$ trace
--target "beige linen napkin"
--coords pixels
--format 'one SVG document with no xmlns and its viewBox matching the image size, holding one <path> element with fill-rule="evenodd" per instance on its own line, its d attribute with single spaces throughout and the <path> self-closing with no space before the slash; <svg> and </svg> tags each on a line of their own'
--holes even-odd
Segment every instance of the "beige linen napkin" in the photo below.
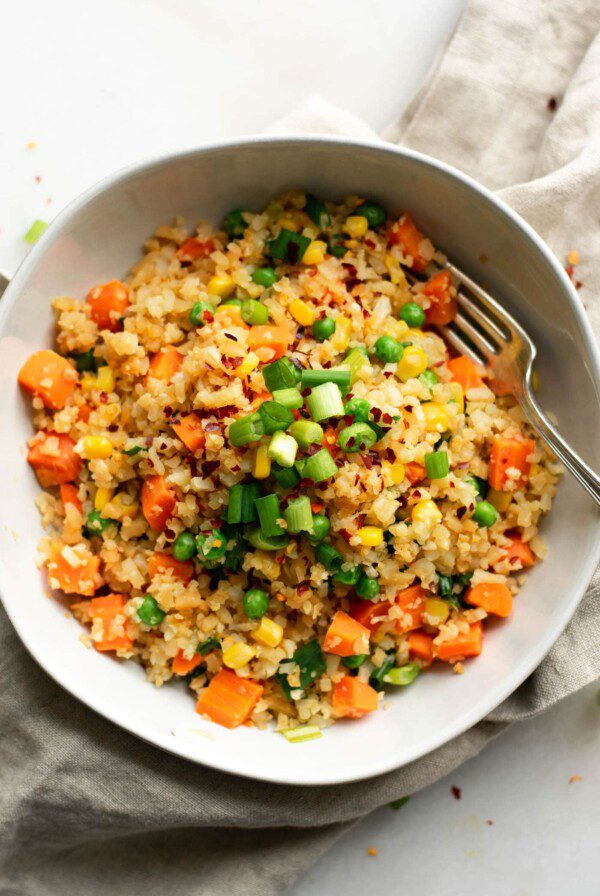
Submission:
<svg viewBox="0 0 600 896">
<path fill-rule="evenodd" d="M 154 749 L 94 714 L 56 686 L 26 654 L 3 613 L 0 620 L 0 889 L 2 896 L 205 896 L 275 896 L 333 842 L 349 822 L 378 806 L 427 786 L 476 754 L 510 723 L 539 712 L 600 675 L 598 594 L 600 584 L 597 576 L 570 625 L 531 678 L 487 719 L 442 748 L 405 767 L 367 782 L 334 787 L 294 788 L 257 783 L 201 768 Z M 600 5 L 590 0 L 472 0 L 436 71 L 403 120 L 393 128 L 394 139 L 455 164 L 492 187 L 533 224 L 562 259 L 570 247 L 580 248 L 582 291 L 597 333 L 600 327 L 600 224 Z M 314 99 L 293 116 L 295 129 L 358 134 L 352 117 Z M 369 133 L 365 124 L 358 123 L 360 137 Z"/>
</svg>

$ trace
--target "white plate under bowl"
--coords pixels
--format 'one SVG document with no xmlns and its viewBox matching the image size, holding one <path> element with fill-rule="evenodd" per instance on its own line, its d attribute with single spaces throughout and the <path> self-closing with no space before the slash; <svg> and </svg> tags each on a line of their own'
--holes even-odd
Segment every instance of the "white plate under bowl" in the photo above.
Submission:
<svg viewBox="0 0 600 896">
<path fill-rule="evenodd" d="M 80 641 L 81 627 L 48 592 L 34 561 L 41 526 L 33 501 L 39 488 L 25 460 L 26 442 L 32 435 L 30 401 L 17 389 L 17 370 L 32 351 L 52 344 L 52 298 L 61 293 L 83 298 L 91 285 L 126 274 L 153 228 L 180 213 L 192 223 L 202 218 L 217 224 L 229 208 L 261 209 L 268 200 L 290 186 L 303 188 L 332 199 L 352 193 L 376 199 L 395 214 L 408 209 L 437 245 L 475 277 L 487 283 L 525 325 L 538 345 L 542 404 L 555 410 L 563 434 L 597 468 L 600 426 L 598 353 L 579 299 L 555 258 L 531 229 L 507 207 L 469 178 L 425 156 L 388 146 L 375 146 L 335 139 L 297 137 L 232 141 L 138 165 L 107 179 L 70 205 L 51 225 L 20 268 L 0 304 L 0 495 L 0 592 L 9 617 L 32 656 L 59 683 L 93 709 L 147 741 L 190 760 L 249 777 L 290 784 L 329 784 L 366 778 L 415 760 L 476 723 L 519 685 L 545 655 L 571 617 L 595 568 L 599 551 L 599 517 L 591 501 L 567 475 L 563 481 L 552 512 L 542 529 L 550 549 L 546 561 L 533 569 L 517 599 L 512 617 L 502 624 L 487 624 L 483 654 L 460 677 L 441 669 L 423 675 L 412 687 L 387 697 L 388 708 L 357 722 L 337 723 L 320 739 L 297 746 L 270 732 L 244 728 L 228 731 L 195 715 L 193 699 L 182 685 L 150 686 L 139 667 L 86 649 Z"/>
</svg>

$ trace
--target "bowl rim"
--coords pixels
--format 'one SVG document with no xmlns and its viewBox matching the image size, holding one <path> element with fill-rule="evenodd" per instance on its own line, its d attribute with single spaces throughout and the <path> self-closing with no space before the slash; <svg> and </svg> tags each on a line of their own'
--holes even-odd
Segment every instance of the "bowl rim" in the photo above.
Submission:
<svg viewBox="0 0 600 896">
<path fill-rule="evenodd" d="M 39 661 L 27 629 L 12 611 L 8 585 L 0 564 L 0 600 L 21 641 L 33 658 L 57 684 L 100 715 L 150 744 L 191 762 L 250 779 L 295 786 L 340 784 L 367 779 L 399 768 L 424 756 L 463 733 L 484 718 L 512 693 L 535 669 L 554 644 L 574 614 L 600 559 L 600 539 L 579 571 L 570 589 L 570 595 L 554 625 L 531 650 L 527 661 L 507 675 L 466 713 L 443 727 L 406 753 L 400 762 L 392 757 L 378 761 L 376 757 L 366 767 L 344 769 L 342 763 L 338 772 L 324 776 L 314 767 L 305 770 L 302 780 L 283 777 L 270 768 L 249 768 L 243 758 L 221 761 L 218 753 L 199 758 L 185 743 L 160 734 L 145 723 L 130 721 L 126 708 L 89 695 L 87 689 L 61 672 L 60 659 L 53 667 Z M 287 134 L 267 135 L 259 134 L 210 142 L 197 147 L 154 155 L 121 168 L 99 180 L 69 202 L 59 213 L 21 263 L 8 285 L 0 303 L 0 338 L 9 313 L 22 295 L 22 287 L 46 250 L 77 213 L 104 192 L 138 174 L 191 157 L 227 150 L 304 144 L 310 146 L 331 145 L 350 150 L 363 150 L 387 156 L 406 157 L 457 180 L 475 192 L 538 250 L 557 279 L 573 314 L 588 354 L 590 377 L 600 395 L 600 351 L 579 296 L 558 260 L 544 241 L 522 217 L 482 184 L 453 166 L 420 152 L 383 141 L 358 140 L 336 135 Z M 594 525 L 600 534 L 600 514 Z"/>
</svg>

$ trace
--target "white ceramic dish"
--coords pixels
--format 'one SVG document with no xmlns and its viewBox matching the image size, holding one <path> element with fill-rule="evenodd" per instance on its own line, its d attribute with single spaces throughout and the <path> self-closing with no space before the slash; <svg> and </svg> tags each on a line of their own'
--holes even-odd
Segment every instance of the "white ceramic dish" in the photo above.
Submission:
<svg viewBox="0 0 600 896">
<path fill-rule="evenodd" d="M 547 560 L 532 570 L 508 622 L 488 625 L 483 652 L 462 677 L 442 670 L 426 674 L 412 687 L 388 700 L 389 710 L 355 723 L 337 723 L 319 740 L 296 746 L 273 734 L 246 728 L 229 731 L 195 716 L 193 699 L 182 686 L 152 687 L 135 664 L 115 661 L 82 646 L 81 628 L 48 593 L 34 560 L 41 527 L 33 500 L 39 488 L 24 459 L 31 432 L 30 402 L 20 394 L 15 380 L 20 365 L 32 350 L 51 345 L 53 324 L 50 300 L 59 293 L 83 297 L 91 284 L 124 274 L 138 258 L 141 244 L 154 228 L 180 212 L 192 223 L 203 217 L 216 224 L 230 207 L 260 208 L 281 190 L 295 185 L 333 199 L 354 192 L 382 202 L 390 211 L 410 210 L 433 240 L 467 271 L 489 285 L 530 332 L 538 346 L 542 404 L 556 411 L 563 434 L 592 465 L 599 468 L 600 370 L 598 351 L 578 298 L 558 262 L 534 232 L 508 208 L 469 178 L 425 156 L 388 146 L 376 146 L 328 138 L 259 138 L 220 144 L 142 164 L 112 176 L 76 200 L 53 223 L 20 268 L 0 304 L 0 446 L 0 592 L 9 617 L 32 656 L 59 683 L 93 709 L 147 741 L 190 760 L 249 777 L 290 784 L 331 784 L 370 777 L 416 759 L 475 724 L 530 675 L 570 619 L 597 564 L 600 546 L 600 518 L 588 497 L 566 476 L 543 531 L 550 549 Z"/>
</svg>

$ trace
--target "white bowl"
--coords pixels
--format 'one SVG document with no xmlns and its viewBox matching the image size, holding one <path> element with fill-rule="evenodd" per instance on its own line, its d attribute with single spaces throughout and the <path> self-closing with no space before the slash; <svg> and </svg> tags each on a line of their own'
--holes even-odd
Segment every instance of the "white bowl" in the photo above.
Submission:
<svg viewBox="0 0 600 896">
<path fill-rule="evenodd" d="M 511 693 L 535 668 L 569 621 L 597 564 L 600 541 L 599 515 L 582 490 L 566 475 L 542 532 L 549 546 L 548 558 L 530 573 L 508 621 L 487 626 L 483 653 L 461 677 L 439 669 L 422 676 L 413 686 L 386 699 L 389 709 L 357 722 L 337 723 L 320 739 L 297 746 L 272 733 L 245 728 L 230 731 L 197 717 L 191 695 L 180 684 L 154 689 L 134 663 L 116 661 L 82 646 L 80 626 L 48 592 L 34 561 L 41 528 L 34 500 L 39 487 L 25 461 L 26 442 L 32 436 L 30 402 L 17 388 L 17 371 L 31 351 L 52 345 L 53 321 L 50 300 L 60 293 L 82 298 L 92 284 L 123 275 L 138 258 L 141 245 L 155 227 L 181 212 L 191 224 L 202 218 L 218 223 L 229 208 L 259 209 L 285 188 L 300 186 L 330 199 L 354 193 L 378 200 L 394 213 L 408 209 L 437 245 L 475 277 L 488 284 L 527 328 L 538 346 L 541 403 L 557 412 L 561 432 L 597 468 L 600 425 L 598 352 L 578 298 L 555 257 L 525 222 L 482 187 L 455 170 L 422 155 L 389 146 L 378 146 L 327 138 L 260 138 L 220 144 L 138 165 L 110 177 L 70 205 L 48 229 L 26 259 L 0 303 L 0 442 L 2 449 L 0 524 L 0 589 L 5 608 L 28 651 L 53 678 L 91 708 L 153 744 L 194 761 L 245 776 L 289 784 L 329 784 L 366 778 L 417 759 L 473 725 Z"/>
</svg>

